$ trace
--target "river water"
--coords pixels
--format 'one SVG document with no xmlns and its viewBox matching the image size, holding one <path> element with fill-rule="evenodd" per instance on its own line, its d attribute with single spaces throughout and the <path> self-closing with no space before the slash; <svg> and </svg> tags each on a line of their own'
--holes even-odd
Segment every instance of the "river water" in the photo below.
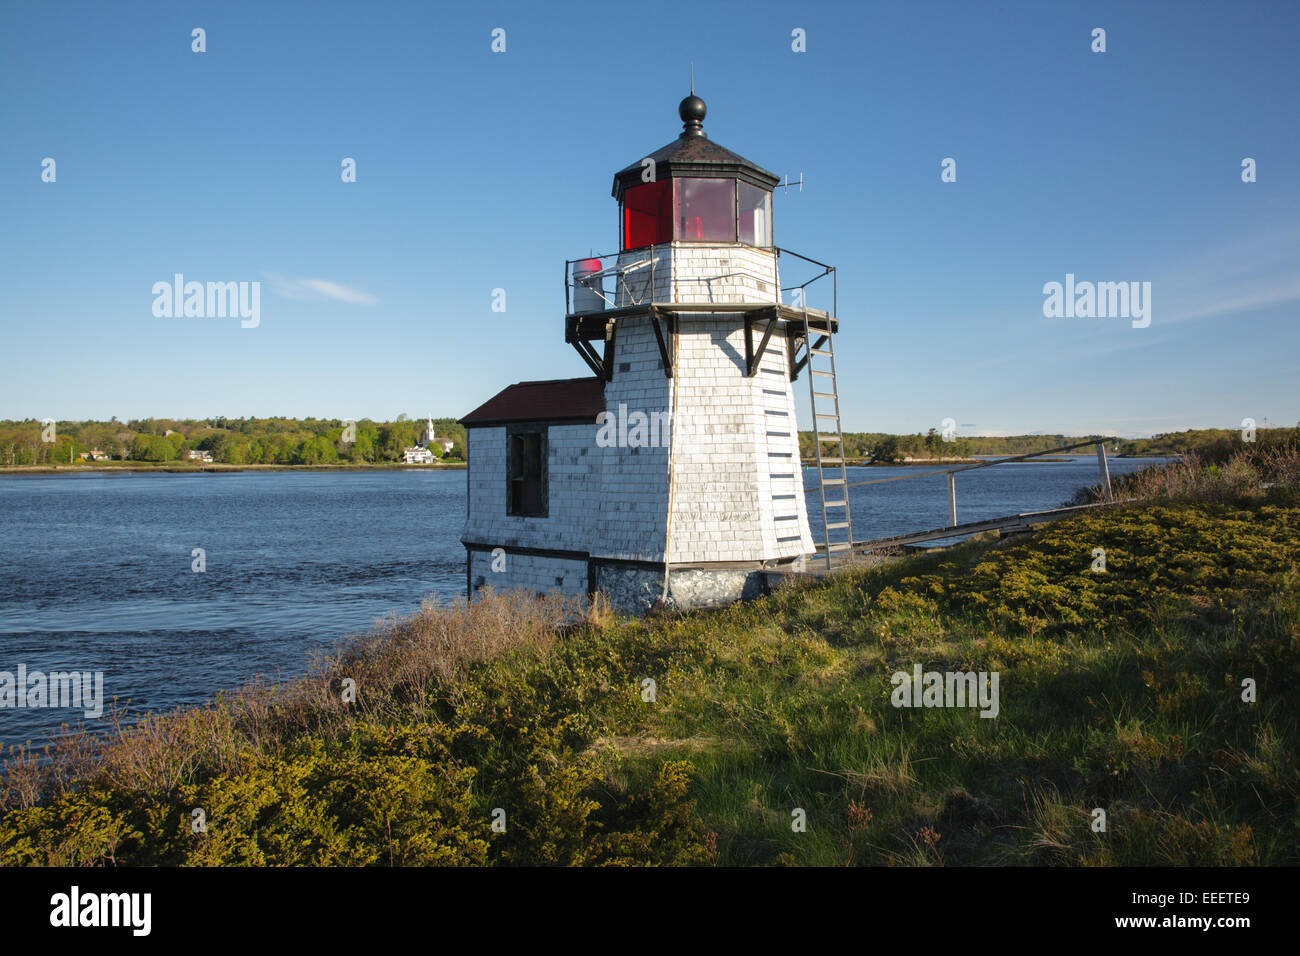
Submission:
<svg viewBox="0 0 1300 956">
<path fill-rule="evenodd" d="M 237 689 L 253 674 L 288 677 L 301 673 L 312 654 L 394 612 L 408 613 L 431 593 L 451 601 L 465 593 L 464 551 L 459 542 L 465 507 L 465 471 L 378 471 L 163 474 L 97 473 L 0 477 L 0 672 L 68 670 L 103 673 L 104 695 L 141 712 L 204 702 L 223 689 Z M 1058 506 L 1098 477 L 1095 456 L 1050 463 L 1013 463 L 958 476 L 958 517 L 961 522 Z M 863 539 L 944 526 L 947 514 L 946 481 L 940 476 L 850 489 L 854 538 Z M 0 747 L 36 739 L 81 716 L 80 710 L 0 708 Z M 850 483 L 934 468 L 849 469 Z M 1111 461 L 1111 475 L 1125 474 L 1152 461 L 1126 458 Z M 808 499 L 813 525 L 821 521 L 815 493 Z M 195 574 L 195 548 L 202 549 L 205 571 Z M 805 470 L 806 486 L 816 485 L 816 470 Z"/>
</svg>

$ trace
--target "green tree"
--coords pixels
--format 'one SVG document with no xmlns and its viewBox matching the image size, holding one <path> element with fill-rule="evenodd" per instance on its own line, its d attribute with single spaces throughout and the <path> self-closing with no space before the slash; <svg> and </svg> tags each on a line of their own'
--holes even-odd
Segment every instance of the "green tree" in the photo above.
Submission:
<svg viewBox="0 0 1300 956">
<path fill-rule="evenodd" d="M 142 433 L 137 435 L 132 445 L 132 458 L 139 461 L 154 462 L 166 462 L 175 459 L 175 448 L 171 443 L 161 436 Z"/>
<path fill-rule="evenodd" d="M 876 461 L 890 462 L 897 461 L 900 457 L 899 441 L 897 436 L 882 436 L 871 448 L 871 458 Z"/>
</svg>

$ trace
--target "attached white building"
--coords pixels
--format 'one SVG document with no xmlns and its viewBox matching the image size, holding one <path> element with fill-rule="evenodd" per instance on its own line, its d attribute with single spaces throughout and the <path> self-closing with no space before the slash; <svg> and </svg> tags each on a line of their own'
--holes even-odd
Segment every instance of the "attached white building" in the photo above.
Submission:
<svg viewBox="0 0 1300 956">
<path fill-rule="evenodd" d="M 678 139 L 615 174 L 613 194 L 620 204 L 620 250 L 602 260 L 573 260 L 565 334 L 593 373 L 583 378 L 521 383 L 510 386 L 461 420 L 467 429 L 468 511 L 464 534 L 470 595 L 483 586 L 576 593 L 604 592 L 618 609 L 639 613 L 657 602 L 680 607 L 715 606 L 759 593 L 764 569 L 788 565 L 815 553 L 805 505 L 793 390 L 796 377 L 836 328 L 833 315 L 783 302 L 770 212 L 777 176 L 710 141 L 703 133 L 704 102 L 692 94 L 678 108 L 685 127 Z"/>
</svg>

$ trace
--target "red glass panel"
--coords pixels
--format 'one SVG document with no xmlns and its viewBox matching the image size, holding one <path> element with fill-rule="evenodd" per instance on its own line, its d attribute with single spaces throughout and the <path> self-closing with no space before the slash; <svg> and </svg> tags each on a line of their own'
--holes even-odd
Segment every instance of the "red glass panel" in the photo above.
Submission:
<svg viewBox="0 0 1300 956">
<path fill-rule="evenodd" d="M 623 199 L 623 249 L 633 249 L 670 241 L 671 237 L 671 200 L 670 181 L 664 180 L 631 187 L 625 193 Z"/>
</svg>

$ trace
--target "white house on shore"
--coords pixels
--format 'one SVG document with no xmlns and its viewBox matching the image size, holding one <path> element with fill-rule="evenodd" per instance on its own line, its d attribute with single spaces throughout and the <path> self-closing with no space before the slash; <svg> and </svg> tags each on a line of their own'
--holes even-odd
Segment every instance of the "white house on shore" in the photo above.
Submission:
<svg viewBox="0 0 1300 956">
<path fill-rule="evenodd" d="M 710 140 L 702 131 L 705 103 L 693 94 L 678 107 L 685 128 L 676 140 L 615 174 L 613 190 L 620 212 L 620 249 L 606 257 L 573 260 L 566 269 L 566 336 L 592 373 L 584 377 L 512 384 L 466 416 L 468 511 L 464 531 L 469 595 L 483 587 L 587 594 L 600 590 L 621 610 L 640 613 L 657 603 L 686 608 L 723 604 L 760 593 L 764 571 L 794 564 L 815 553 L 805 502 L 795 413 L 794 380 L 836 328 L 832 314 L 784 303 L 772 230 L 772 193 L 778 177 Z"/>
<path fill-rule="evenodd" d="M 403 452 L 405 464 L 432 464 L 436 459 L 432 449 L 437 447 L 442 449 L 445 455 L 453 446 L 453 441 L 448 439 L 439 440 L 436 437 L 431 416 L 426 420 L 426 427 L 418 445 L 405 448 Z"/>
</svg>

